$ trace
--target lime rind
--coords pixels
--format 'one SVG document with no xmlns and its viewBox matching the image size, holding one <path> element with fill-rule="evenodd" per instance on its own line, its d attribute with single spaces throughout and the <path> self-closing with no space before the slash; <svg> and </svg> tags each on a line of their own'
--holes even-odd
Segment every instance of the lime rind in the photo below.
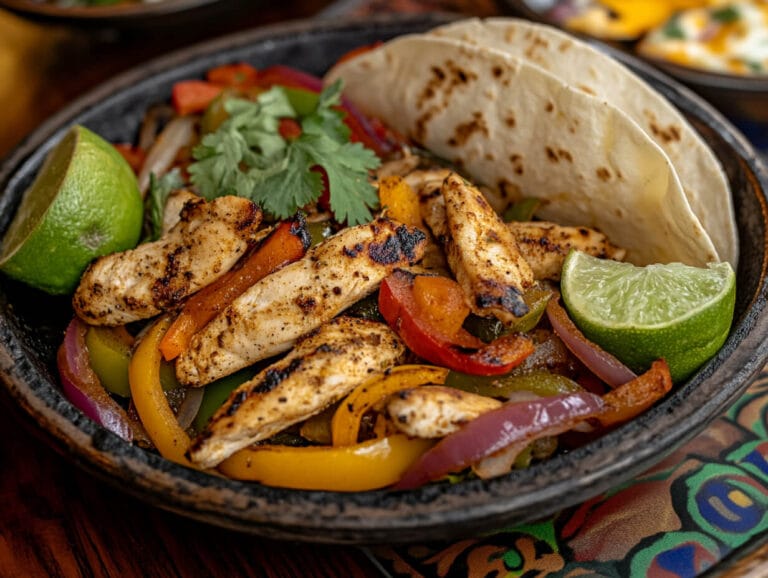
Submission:
<svg viewBox="0 0 768 578">
<path fill-rule="evenodd" d="M 691 267 L 677 263 L 641 266 L 599 259 L 580 252 L 572 252 L 566 259 L 562 272 L 561 291 L 566 308 L 576 324 L 587 337 L 614 355 L 639 374 L 645 371 L 655 359 L 666 358 L 675 383 L 684 380 L 717 352 L 726 340 L 729 333 L 735 306 L 735 275 L 729 263 L 711 264 L 704 268 Z"/>
<path fill-rule="evenodd" d="M 25 192 L 17 212 L 4 237 L 0 262 L 0 270 L 10 277 L 52 294 L 65 294 L 73 291 L 87 265 L 96 257 L 134 247 L 139 240 L 143 219 L 143 204 L 134 173 L 123 157 L 111 144 L 85 127 L 77 125 L 73 127 L 50 152 L 33 183 Z"/>
</svg>

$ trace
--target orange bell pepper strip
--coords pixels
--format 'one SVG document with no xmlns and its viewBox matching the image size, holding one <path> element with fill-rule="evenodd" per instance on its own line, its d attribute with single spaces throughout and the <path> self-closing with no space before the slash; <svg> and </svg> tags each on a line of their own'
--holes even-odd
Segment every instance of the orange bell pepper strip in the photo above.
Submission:
<svg viewBox="0 0 768 578">
<path fill-rule="evenodd" d="M 173 107 L 177 114 L 182 115 L 197 113 L 204 111 L 208 106 L 224 89 L 224 87 L 200 80 L 185 80 L 177 82 L 173 85 L 171 98 Z"/>
<path fill-rule="evenodd" d="M 442 278 L 431 276 L 417 276 L 399 268 L 381 282 L 378 301 L 380 312 L 389 325 L 415 354 L 432 363 L 465 373 L 477 375 L 501 375 L 509 372 L 534 351 L 533 341 L 521 334 L 505 335 L 487 344 L 472 335 L 461 327 L 455 332 L 447 332 L 444 318 L 450 318 L 459 314 L 442 308 L 429 311 L 422 305 L 431 299 L 423 294 L 432 283 L 446 284 Z M 453 322 L 448 327 L 456 327 Z M 416 277 L 420 277 L 417 285 Z"/>
<path fill-rule="evenodd" d="M 385 208 L 389 217 L 406 225 L 424 228 L 424 224 L 421 216 L 419 198 L 407 182 L 402 177 L 393 175 L 381 178 L 379 182 L 378 191 L 381 206 Z"/>
<path fill-rule="evenodd" d="M 162 456 L 171 461 L 190 467 L 194 467 L 185 454 L 191 442 L 189 437 L 179 424 L 167 400 L 160 381 L 160 367 L 161 359 L 158 347 L 160 340 L 170 323 L 170 318 L 164 316 L 152 326 L 138 344 L 129 364 L 129 380 L 132 399 L 140 419 L 149 437 Z"/>
<path fill-rule="evenodd" d="M 270 445 L 254 446 L 238 451 L 219 465 L 219 471 L 228 477 L 240 480 L 259 482 L 271 486 L 296 489 L 350 492 L 379 489 L 396 483 L 413 463 L 434 444 L 433 440 L 411 439 L 401 433 L 376 440 L 372 440 L 351 446 L 341 447 L 320 446 L 298 447 Z"/>
<path fill-rule="evenodd" d="M 604 394 L 602 398 L 606 406 L 606 411 L 596 417 L 604 427 L 616 425 L 630 420 L 643 412 L 669 392 L 672 387 L 672 380 L 668 365 L 664 359 L 653 362 L 650 369 L 636 378 Z"/>
<path fill-rule="evenodd" d="M 357 443 L 361 420 L 364 414 L 378 402 L 391 394 L 401 390 L 416 387 L 427 384 L 443 384 L 448 373 L 447 369 L 439 367 L 424 365 L 404 365 L 393 368 L 390 372 L 376 376 L 356 387 L 340 404 L 334 414 L 331 424 L 331 435 L 334 446 L 350 446 Z"/>
<path fill-rule="evenodd" d="M 296 216 L 293 220 L 282 222 L 243 263 L 241 267 L 230 271 L 189 298 L 160 343 L 160 350 L 167 361 L 174 359 L 186 349 L 193 335 L 242 293 L 259 280 L 279 268 L 302 257 L 311 243 L 304 216 Z"/>
</svg>

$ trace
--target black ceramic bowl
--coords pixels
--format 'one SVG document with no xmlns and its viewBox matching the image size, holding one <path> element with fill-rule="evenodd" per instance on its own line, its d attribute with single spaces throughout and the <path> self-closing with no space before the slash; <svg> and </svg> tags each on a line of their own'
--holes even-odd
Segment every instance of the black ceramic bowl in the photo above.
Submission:
<svg viewBox="0 0 768 578">
<path fill-rule="evenodd" d="M 661 69 L 705 98 L 729 116 L 740 121 L 748 121 L 768 124 L 768 76 L 743 76 L 724 74 L 685 67 L 661 60 L 647 58 L 646 61 Z M 557 4 L 557 0 L 505 0 L 501 2 L 517 15 L 531 20 L 557 26 L 561 24 L 548 17 L 548 11 Z M 633 43 L 617 43 L 610 44 L 633 54 Z"/>
<path fill-rule="evenodd" d="M 507 524 L 530 521 L 591 497 L 637 475 L 700 431 L 744 391 L 768 358 L 766 296 L 766 235 L 768 174 L 747 142 L 711 107 L 645 65 L 620 56 L 687 114 L 722 161 L 732 186 L 741 245 L 736 316 L 730 336 L 719 354 L 648 413 L 585 447 L 524 470 L 487 481 L 475 480 L 452 485 L 432 485 L 408 492 L 377 491 L 351 494 L 280 489 L 225 479 L 189 470 L 128 444 L 89 420 L 60 394 L 53 365 L 55 351 L 71 313 L 67 300 L 52 299 L 0 278 L 0 372 L 11 401 L 32 418 L 49 441 L 85 469 L 149 503 L 214 524 L 272 537 L 336 543 L 390 543 L 464 536 Z M 321 75 L 336 58 L 355 46 L 429 28 L 444 20 L 433 16 L 413 19 L 378 19 L 361 22 L 300 22 L 248 32 L 172 54 L 119 77 L 81 99 L 40 127 L 6 162 L 0 173 L 0 231 L 4 231 L 18 202 L 49 149 L 73 123 L 81 123 L 114 141 L 133 140 L 146 106 L 168 99 L 173 81 L 203 75 L 205 70 L 220 63 L 245 60 L 259 67 L 275 63 L 290 64 Z"/>
</svg>

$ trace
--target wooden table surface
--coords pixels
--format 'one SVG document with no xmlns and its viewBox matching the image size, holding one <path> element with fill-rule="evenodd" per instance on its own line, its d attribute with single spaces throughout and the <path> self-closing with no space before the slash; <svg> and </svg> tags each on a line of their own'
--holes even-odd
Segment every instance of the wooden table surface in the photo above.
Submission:
<svg viewBox="0 0 768 578">
<path fill-rule="evenodd" d="M 126 577 L 249 576 L 287 577 L 294 576 L 381 576 L 381 572 L 359 549 L 272 541 L 204 525 L 148 506 L 79 470 L 37 438 L 35 426 L 0 394 L 0 550 L 0 578 L 114 576 Z M 205 26 L 143 31 L 80 30 L 64 26 L 29 22 L 0 9 L 0 120 L 0 158 L 4 157 L 21 139 L 47 117 L 80 94 L 113 75 L 158 54 L 231 31 L 287 19 L 312 17 L 332 3 L 328 0 L 262 2 L 236 1 L 217 21 L 205 21 Z M 493 1 L 419 0 L 424 7 L 456 10 L 479 15 L 493 14 Z M 391 11 L 409 7 L 415 0 L 367 0 L 365 11 Z M 753 552 L 727 574 L 738 577 L 756 562 L 768 558 L 767 546 Z M 361 14 L 360 2 L 341 0 L 337 5 Z"/>
</svg>

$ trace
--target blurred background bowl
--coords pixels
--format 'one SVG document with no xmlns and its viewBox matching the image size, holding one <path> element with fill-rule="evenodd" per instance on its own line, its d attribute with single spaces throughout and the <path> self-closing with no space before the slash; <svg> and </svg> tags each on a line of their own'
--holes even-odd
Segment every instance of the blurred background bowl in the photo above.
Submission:
<svg viewBox="0 0 768 578">
<path fill-rule="evenodd" d="M 126 3 L 98 6 L 82 6 L 66 7 L 41 0 L 0 0 L 0 6 L 22 17 L 38 21 L 88 27 L 140 27 L 161 24 L 176 26 L 183 25 L 193 18 L 200 18 L 204 15 L 214 14 L 234 2 L 230 0 L 158 0 L 154 2 Z"/>
<path fill-rule="evenodd" d="M 768 123 L 768 76 L 741 76 L 724 74 L 680 66 L 665 61 L 646 58 L 636 53 L 633 42 L 608 42 L 584 35 L 575 34 L 596 44 L 604 43 L 625 51 L 661 69 L 690 88 L 709 101 L 725 114 L 737 122 Z M 549 16 L 549 11 L 561 0 L 500 0 L 502 4 L 513 14 L 531 20 L 564 28 L 561 24 Z"/>
</svg>

